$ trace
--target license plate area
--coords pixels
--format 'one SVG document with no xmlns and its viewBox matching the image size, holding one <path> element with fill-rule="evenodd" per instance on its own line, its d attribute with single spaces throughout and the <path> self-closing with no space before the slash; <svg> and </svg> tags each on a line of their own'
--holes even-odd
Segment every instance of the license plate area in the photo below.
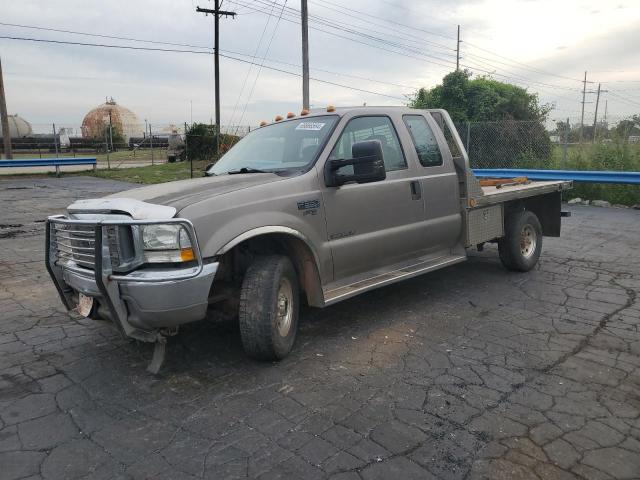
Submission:
<svg viewBox="0 0 640 480">
<path fill-rule="evenodd" d="M 87 318 L 90 314 L 93 306 L 93 298 L 85 295 L 79 292 L 78 297 L 78 304 L 76 308 L 79 314 Z"/>
</svg>

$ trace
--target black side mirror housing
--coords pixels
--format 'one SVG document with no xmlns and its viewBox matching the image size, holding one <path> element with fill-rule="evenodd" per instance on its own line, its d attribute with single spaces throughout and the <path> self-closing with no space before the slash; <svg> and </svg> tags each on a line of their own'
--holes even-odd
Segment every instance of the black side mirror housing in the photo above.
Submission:
<svg viewBox="0 0 640 480">
<path fill-rule="evenodd" d="M 379 140 L 369 140 L 358 142 L 352 145 L 352 159 L 340 159 L 328 160 L 325 169 L 325 182 L 328 187 L 337 187 L 351 182 L 360 183 L 367 183 L 380 181 L 386 179 L 386 171 L 384 165 L 382 147 Z M 340 170 L 351 165 L 353 168 L 353 174 L 341 174 Z"/>
</svg>

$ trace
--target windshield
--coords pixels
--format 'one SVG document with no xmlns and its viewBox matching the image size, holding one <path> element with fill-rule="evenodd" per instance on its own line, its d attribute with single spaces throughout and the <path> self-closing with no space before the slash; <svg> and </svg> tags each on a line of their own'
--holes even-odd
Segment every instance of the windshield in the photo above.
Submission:
<svg viewBox="0 0 640 480">
<path fill-rule="evenodd" d="M 209 168 L 207 173 L 218 175 L 229 173 L 252 173 L 256 171 L 277 172 L 298 172 L 307 170 L 316 159 L 328 136 L 339 119 L 338 115 L 327 115 L 293 120 L 262 127 L 251 132 L 226 153 L 216 164 Z"/>
</svg>

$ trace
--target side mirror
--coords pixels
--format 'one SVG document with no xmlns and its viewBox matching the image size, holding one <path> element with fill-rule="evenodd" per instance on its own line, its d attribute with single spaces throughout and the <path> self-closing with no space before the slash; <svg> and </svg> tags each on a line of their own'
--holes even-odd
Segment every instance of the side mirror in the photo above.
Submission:
<svg viewBox="0 0 640 480">
<path fill-rule="evenodd" d="M 380 181 L 386 179 L 386 173 L 383 158 L 382 146 L 379 140 L 369 140 L 353 144 L 352 149 L 352 159 L 340 159 L 328 160 L 325 167 L 325 182 L 328 187 L 337 187 L 351 182 L 360 183 L 367 183 Z"/>
</svg>

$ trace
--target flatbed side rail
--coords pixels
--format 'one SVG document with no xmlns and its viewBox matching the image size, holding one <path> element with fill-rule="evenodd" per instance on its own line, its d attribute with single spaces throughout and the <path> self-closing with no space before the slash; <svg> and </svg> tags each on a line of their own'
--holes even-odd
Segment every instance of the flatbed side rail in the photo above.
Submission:
<svg viewBox="0 0 640 480">
<path fill-rule="evenodd" d="M 505 178 L 526 177 L 531 180 L 548 181 L 556 180 L 561 181 L 569 181 L 589 183 L 623 184 L 640 185 L 640 172 L 616 171 L 591 171 L 557 170 L 521 169 L 473 169 L 475 176 L 479 178 Z"/>
</svg>

